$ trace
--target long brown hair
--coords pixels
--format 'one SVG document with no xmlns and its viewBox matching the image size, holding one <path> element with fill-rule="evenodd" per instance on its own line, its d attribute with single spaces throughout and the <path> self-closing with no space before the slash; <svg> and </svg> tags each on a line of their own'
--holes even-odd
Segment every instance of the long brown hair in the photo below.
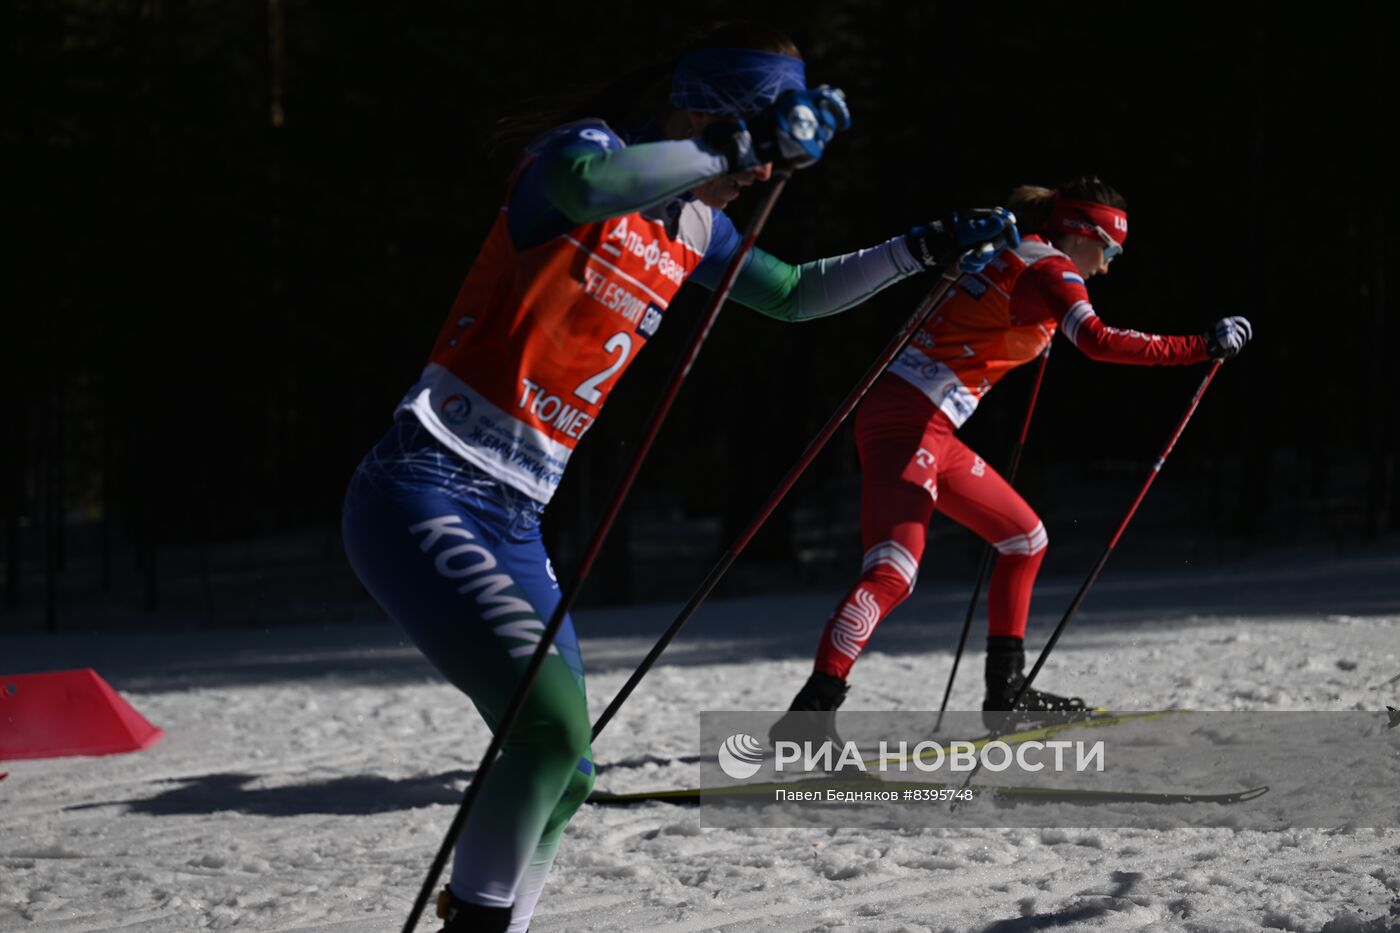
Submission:
<svg viewBox="0 0 1400 933">
<path fill-rule="evenodd" d="M 523 101 L 509 114 L 498 121 L 490 139 L 492 153 L 514 152 L 549 128 L 585 118 L 599 118 L 615 128 L 641 124 L 649 120 L 663 117 L 670 111 L 669 98 L 672 74 L 677 61 L 689 51 L 701 48 L 743 48 L 777 53 L 802 58 L 792 38 L 776 29 L 749 21 L 716 22 L 673 55 L 660 58 L 612 80 L 564 95 L 529 98 Z"/>
<path fill-rule="evenodd" d="M 1018 227 L 1023 234 L 1035 234 L 1041 232 L 1050 215 L 1053 198 L 1057 193 L 1064 197 L 1101 204 L 1127 212 L 1127 201 L 1123 196 L 1097 176 L 1080 176 L 1053 189 L 1030 185 L 1022 185 L 1012 190 L 1008 196 L 1006 206 L 1016 214 Z"/>
</svg>

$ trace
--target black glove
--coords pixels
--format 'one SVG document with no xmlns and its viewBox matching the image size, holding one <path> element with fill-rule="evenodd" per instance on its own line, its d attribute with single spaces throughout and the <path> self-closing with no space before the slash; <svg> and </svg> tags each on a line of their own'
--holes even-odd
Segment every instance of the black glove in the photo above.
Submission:
<svg viewBox="0 0 1400 933">
<path fill-rule="evenodd" d="M 980 272 L 1001 249 L 1019 247 L 1020 239 L 1014 214 L 1002 207 L 969 209 L 959 212 L 955 211 L 925 226 L 913 228 L 905 237 L 911 253 L 927 267 L 946 267 L 956 259 L 961 272 Z"/>
<path fill-rule="evenodd" d="M 1211 331 L 1204 335 L 1210 357 L 1217 360 L 1229 360 L 1234 358 L 1252 338 L 1252 327 L 1248 319 L 1242 316 L 1232 316 L 1218 320 Z"/>
<path fill-rule="evenodd" d="M 708 147 L 721 153 L 726 160 L 729 174 L 756 168 L 764 164 L 764 160 L 760 158 L 756 152 L 752 135 L 745 121 L 724 119 L 711 123 L 702 130 L 700 136 L 702 142 Z"/>
</svg>

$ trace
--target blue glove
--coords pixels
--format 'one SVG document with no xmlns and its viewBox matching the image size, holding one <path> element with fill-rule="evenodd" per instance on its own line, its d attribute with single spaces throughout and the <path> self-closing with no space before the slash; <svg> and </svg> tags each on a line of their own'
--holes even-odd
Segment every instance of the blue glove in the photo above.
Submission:
<svg viewBox="0 0 1400 933">
<path fill-rule="evenodd" d="M 729 173 L 754 169 L 770 162 L 782 170 L 806 167 L 816 162 L 835 133 L 849 128 L 852 119 L 842 91 L 825 86 L 809 90 L 790 90 L 782 94 L 772 105 L 749 120 L 719 120 L 703 128 L 701 138 L 705 145 L 725 155 Z"/>
<path fill-rule="evenodd" d="M 851 116 L 842 91 L 824 85 L 810 90 L 789 90 L 780 95 L 774 103 L 747 122 L 752 137 L 754 154 L 759 163 L 771 162 L 779 169 L 804 168 L 817 162 L 836 133 L 850 128 Z"/>
<path fill-rule="evenodd" d="M 1240 352 L 1252 337 L 1252 327 L 1248 319 L 1242 316 L 1232 316 L 1218 320 L 1210 331 L 1204 335 L 1210 357 L 1217 360 L 1230 360 Z"/>
<path fill-rule="evenodd" d="M 906 236 L 906 242 L 912 254 L 927 267 L 945 267 L 956 259 L 960 272 L 980 272 L 1002 249 L 1019 247 L 1020 239 L 1014 214 L 1001 207 L 955 211 L 925 226 L 913 228 Z"/>
</svg>

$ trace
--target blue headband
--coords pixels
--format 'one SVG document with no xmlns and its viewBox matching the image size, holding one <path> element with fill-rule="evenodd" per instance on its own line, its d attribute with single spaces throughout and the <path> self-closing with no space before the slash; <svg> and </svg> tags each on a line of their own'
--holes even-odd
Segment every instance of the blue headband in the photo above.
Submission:
<svg viewBox="0 0 1400 933">
<path fill-rule="evenodd" d="M 671 106 L 701 113 L 720 113 L 739 116 L 763 110 L 784 91 L 806 88 L 805 65 L 801 59 L 784 54 L 741 48 L 700 48 L 685 54 L 675 68 L 670 99 Z"/>
</svg>

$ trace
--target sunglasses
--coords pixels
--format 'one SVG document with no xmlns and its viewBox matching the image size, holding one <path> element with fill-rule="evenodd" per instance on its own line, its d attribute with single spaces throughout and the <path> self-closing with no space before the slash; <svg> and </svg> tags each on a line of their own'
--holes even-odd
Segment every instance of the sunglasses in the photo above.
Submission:
<svg viewBox="0 0 1400 933">
<path fill-rule="evenodd" d="M 1109 263 L 1123 252 L 1123 247 L 1119 244 L 1100 226 L 1094 225 L 1094 230 L 1104 244 L 1104 262 Z"/>
</svg>

